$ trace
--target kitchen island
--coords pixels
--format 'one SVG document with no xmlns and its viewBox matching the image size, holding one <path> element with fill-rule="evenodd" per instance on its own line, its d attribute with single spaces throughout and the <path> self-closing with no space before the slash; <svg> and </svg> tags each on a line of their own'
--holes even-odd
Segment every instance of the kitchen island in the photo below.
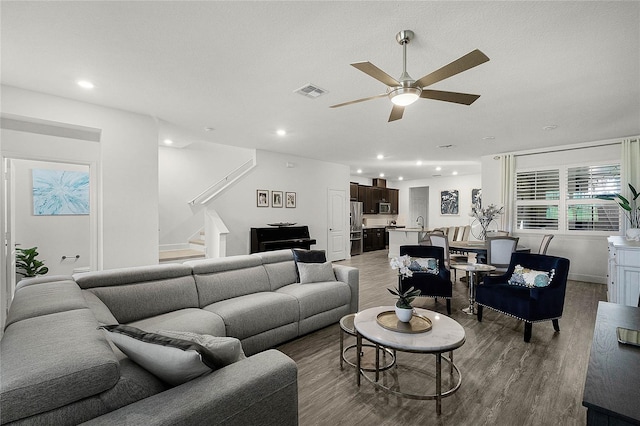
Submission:
<svg viewBox="0 0 640 426">
<path fill-rule="evenodd" d="M 388 257 L 391 258 L 399 256 L 400 250 L 400 246 L 405 245 L 418 245 L 428 231 L 422 228 L 400 228 L 392 229 L 388 229 L 389 235 L 389 248 Z"/>
</svg>

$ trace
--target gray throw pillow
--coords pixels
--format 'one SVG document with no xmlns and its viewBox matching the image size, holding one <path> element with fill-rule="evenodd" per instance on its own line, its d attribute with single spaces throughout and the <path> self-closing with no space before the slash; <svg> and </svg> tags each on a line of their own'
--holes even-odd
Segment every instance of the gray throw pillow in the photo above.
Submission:
<svg viewBox="0 0 640 426">
<path fill-rule="evenodd" d="M 300 284 L 332 281 L 336 281 L 331 262 L 326 262 L 322 263 L 298 263 L 298 269 L 300 276 Z"/>
<path fill-rule="evenodd" d="M 123 325 L 110 325 L 101 327 L 106 331 L 114 344 L 132 360 L 165 382 L 175 386 L 209 373 L 228 364 L 244 357 L 239 340 L 232 338 L 223 338 L 204 335 L 200 336 L 193 333 L 183 334 L 179 337 L 174 337 L 180 332 L 163 332 L 172 336 L 154 333 L 149 333 L 134 327 Z M 220 353 L 215 352 L 222 347 Z"/>
</svg>

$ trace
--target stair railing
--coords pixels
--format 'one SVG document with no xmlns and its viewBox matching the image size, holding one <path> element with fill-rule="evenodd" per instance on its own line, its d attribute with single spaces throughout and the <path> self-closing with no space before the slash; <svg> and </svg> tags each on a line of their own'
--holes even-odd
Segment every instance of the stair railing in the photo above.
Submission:
<svg viewBox="0 0 640 426">
<path fill-rule="evenodd" d="M 198 203 L 203 205 L 207 203 L 247 173 L 256 166 L 256 157 L 254 152 L 253 157 L 238 167 L 221 179 L 207 188 L 188 202 L 191 205 Z"/>
</svg>

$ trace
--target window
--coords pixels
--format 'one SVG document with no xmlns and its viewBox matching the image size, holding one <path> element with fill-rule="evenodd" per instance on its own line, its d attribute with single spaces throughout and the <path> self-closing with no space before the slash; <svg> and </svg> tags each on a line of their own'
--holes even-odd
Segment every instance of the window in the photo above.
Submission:
<svg viewBox="0 0 640 426">
<path fill-rule="evenodd" d="M 567 168 L 567 200 L 566 204 L 567 230 L 607 231 L 618 231 L 620 226 L 620 214 L 617 204 L 598 199 L 597 196 L 619 193 L 621 188 L 620 179 L 620 165 L 605 165 L 603 166 L 591 166 L 571 167 Z"/>
<path fill-rule="evenodd" d="M 523 171 L 516 173 L 515 228 L 521 230 L 589 231 L 618 232 L 620 225 L 620 213 L 617 205 L 609 201 L 599 199 L 598 196 L 620 193 L 620 165 L 614 164 L 570 167 L 566 166 L 545 170 Z"/>
<path fill-rule="evenodd" d="M 516 229 L 539 229 L 558 230 L 558 211 L 560 196 L 559 170 L 556 169 L 552 170 L 540 170 L 525 172 L 519 172 L 516 176 Z"/>
</svg>

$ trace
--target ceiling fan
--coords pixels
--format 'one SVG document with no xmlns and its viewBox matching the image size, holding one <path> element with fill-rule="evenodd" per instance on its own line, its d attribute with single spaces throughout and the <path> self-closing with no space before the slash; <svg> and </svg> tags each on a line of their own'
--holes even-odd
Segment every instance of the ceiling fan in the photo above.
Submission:
<svg viewBox="0 0 640 426">
<path fill-rule="evenodd" d="M 489 61 L 488 57 L 478 49 L 471 52 L 427 75 L 417 80 L 413 80 L 406 71 L 406 46 L 414 36 L 413 30 L 402 30 L 396 36 L 396 41 L 403 46 L 403 72 L 398 81 L 368 61 L 352 63 L 351 65 L 388 86 L 386 93 L 329 106 L 331 109 L 382 97 L 388 96 L 394 104 L 388 122 L 401 119 L 406 106 L 411 104 L 419 98 L 424 98 L 469 105 L 478 99 L 481 95 L 424 89 L 428 86 Z"/>
</svg>

